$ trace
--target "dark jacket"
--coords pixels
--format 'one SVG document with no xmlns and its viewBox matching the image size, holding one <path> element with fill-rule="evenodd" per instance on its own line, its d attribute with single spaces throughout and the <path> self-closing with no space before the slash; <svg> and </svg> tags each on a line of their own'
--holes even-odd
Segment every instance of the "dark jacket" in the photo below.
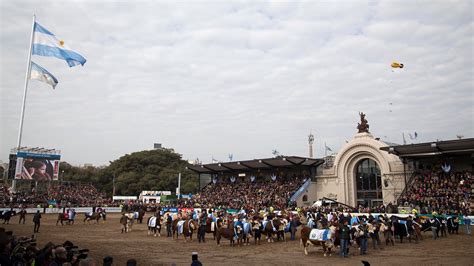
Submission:
<svg viewBox="0 0 474 266">
<path fill-rule="evenodd" d="M 33 222 L 36 223 L 40 223 L 40 220 L 42 217 L 40 213 L 36 213 L 33 218 Z"/>
<path fill-rule="evenodd" d="M 340 239 L 343 240 L 350 240 L 350 230 L 348 226 L 346 225 L 342 225 L 339 230 L 340 234 Z"/>
</svg>

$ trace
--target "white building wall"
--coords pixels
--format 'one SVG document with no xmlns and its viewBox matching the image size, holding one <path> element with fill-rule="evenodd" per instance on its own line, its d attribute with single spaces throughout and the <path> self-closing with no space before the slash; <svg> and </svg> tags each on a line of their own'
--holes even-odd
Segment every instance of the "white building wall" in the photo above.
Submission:
<svg viewBox="0 0 474 266">
<path fill-rule="evenodd" d="M 369 133 L 358 133 L 354 138 L 341 148 L 336 157 L 334 164 L 331 168 L 326 169 L 321 165 L 322 169 L 318 169 L 318 174 L 315 181 L 309 186 L 306 193 L 303 193 L 297 201 L 298 206 L 306 206 L 310 205 L 315 201 L 325 197 L 333 199 L 351 206 L 357 206 L 357 199 L 355 177 L 355 168 L 360 161 L 364 159 L 371 159 L 378 163 L 381 173 L 383 203 L 386 204 L 395 202 L 404 187 L 405 174 L 402 162 L 399 157 L 379 149 L 388 145 L 381 141 L 376 139 Z M 407 178 L 411 176 L 411 169 L 406 169 Z M 302 201 L 305 194 L 307 197 L 307 201 Z"/>
</svg>

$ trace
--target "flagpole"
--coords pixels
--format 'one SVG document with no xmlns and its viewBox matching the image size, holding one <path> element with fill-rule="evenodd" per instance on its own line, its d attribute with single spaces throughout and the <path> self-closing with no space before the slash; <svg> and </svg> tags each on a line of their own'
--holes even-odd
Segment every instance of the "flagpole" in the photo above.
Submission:
<svg viewBox="0 0 474 266">
<path fill-rule="evenodd" d="M 31 58 L 33 42 L 34 33 L 35 19 L 35 15 L 33 15 L 32 28 L 30 39 L 30 44 L 29 48 L 28 57 L 27 68 L 25 77 L 24 90 L 22 106 L 20 122 L 19 129 L 18 142 L 17 147 L 17 151 L 19 151 L 21 146 L 21 142 L 23 125 L 25 108 L 26 103 L 26 99 L 28 83 L 29 78 L 31 69 Z"/>
</svg>

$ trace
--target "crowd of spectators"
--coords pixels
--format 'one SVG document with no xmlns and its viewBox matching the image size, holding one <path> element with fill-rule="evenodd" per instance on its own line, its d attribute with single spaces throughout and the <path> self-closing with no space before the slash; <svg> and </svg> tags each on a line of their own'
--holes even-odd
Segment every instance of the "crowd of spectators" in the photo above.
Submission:
<svg viewBox="0 0 474 266">
<path fill-rule="evenodd" d="M 82 206 L 108 206 L 112 203 L 110 199 L 106 197 L 105 193 L 101 193 L 93 186 L 89 184 L 71 183 L 52 183 L 43 191 L 39 191 L 33 187 L 30 191 L 16 192 L 18 193 L 11 193 L 7 196 L 4 196 L 1 207 L 21 206 L 26 207 L 38 207 L 39 204 L 42 207 L 54 205 L 54 207 L 61 206 L 81 207 Z"/>
<path fill-rule="evenodd" d="M 427 171 L 427 172 L 416 175 L 412 186 L 408 189 L 406 194 L 400 198 L 399 204 L 420 210 L 421 213 L 431 213 L 433 212 L 451 214 L 457 214 L 461 213 L 466 214 L 470 213 L 470 199 L 472 191 L 471 185 L 473 184 L 472 173 L 468 172 L 452 172 L 447 173 L 443 171 Z"/>
<path fill-rule="evenodd" d="M 58 245 L 51 242 L 46 243 L 42 248 L 38 247 L 35 235 L 28 237 L 18 237 L 11 231 L 6 231 L 5 228 L 0 227 L 0 265 L 14 265 L 18 266 L 25 265 L 48 266 L 94 266 L 99 265 L 108 266 L 117 265 L 112 256 L 106 256 L 100 261 L 96 260 L 89 255 L 89 249 L 81 249 L 72 242 L 67 240 L 63 243 Z M 203 264 L 198 260 L 198 256 L 197 252 L 193 252 L 191 265 L 199 266 Z M 126 261 L 126 266 L 137 266 L 138 264 L 136 259 L 131 258 Z"/>
<path fill-rule="evenodd" d="M 264 209 L 272 207 L 276 209 L 284 209 L 290 206 L 290 197 L 305 183 L 306 178 L 297 177 L 279 178 L 273 181 L 270 177 L 253 180 L 253 182 L 247 178 L 241 179 L 236 178 L 234 182 L 229 179 L 219 180 L 212 182 L 203 189 L 190 200 L 187 205 L 196 205 L 196 203 L 201 206 L 212 206 L 230 209 Z"/>
<path fill-rule="evenodd" d="M 56 245 L 51 242 L 47 243 L 43 248 L 38 248 L 34 235 L 31 237 L 18 237 L 11 231 L 5 231 L 5 228 L 0 228 L 0 265 L 45 265 L 49 266 L 64 265 L 62 266 L 70 265 L 89 266 L 98 265 L 94 260 L 88 256 L 89 249 L 80 249 L 70 241 L 66 241 L 60 245 Z"/>
</svg>

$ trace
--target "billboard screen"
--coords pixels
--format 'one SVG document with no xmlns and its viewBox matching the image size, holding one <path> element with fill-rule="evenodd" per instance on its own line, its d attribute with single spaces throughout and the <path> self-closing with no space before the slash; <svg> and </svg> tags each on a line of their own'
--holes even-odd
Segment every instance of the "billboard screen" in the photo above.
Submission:
<svg viewBox="0 0 474 266">
<path fill-rule="evenodd" d="M 60 156 L 55 154 L 43 154 L 22 152 L 18 152 L 16 158 L 15 179 L 21 179 L 41 181 L 57 180 L 59 175 L 59 162 Z"/>
</svg>

